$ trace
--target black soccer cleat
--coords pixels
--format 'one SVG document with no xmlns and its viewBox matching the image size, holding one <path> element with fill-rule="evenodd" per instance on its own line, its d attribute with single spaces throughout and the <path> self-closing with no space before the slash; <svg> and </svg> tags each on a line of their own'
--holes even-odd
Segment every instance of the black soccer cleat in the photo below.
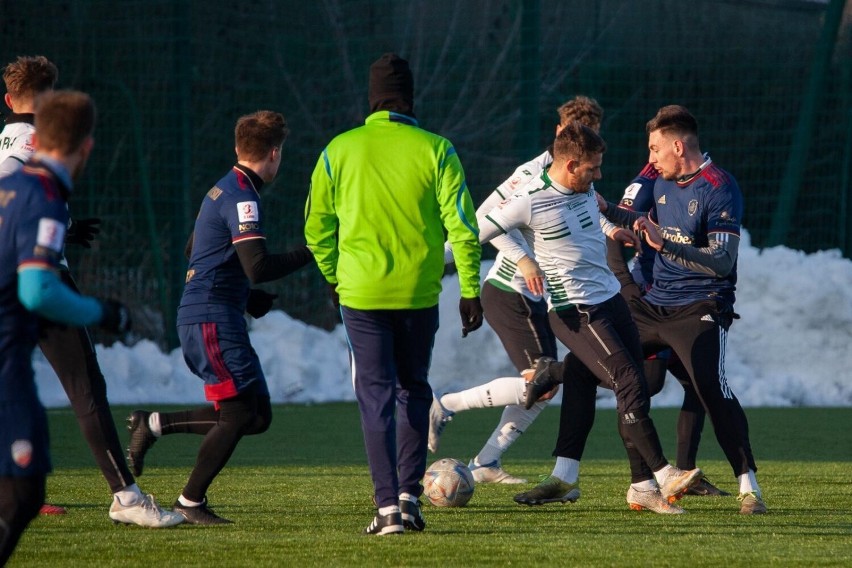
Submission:
<svg viewBox="0 0 852 568">
<path fill-rule="evenodd" d="M 402 519 L 401 513 L 397 512 L 392 513 L 382 516 L 377 513 L 369 526 L 363 530 L 363 534 L 368 535 L 378 535 L 403 534 L 405 529 Z"/>
<path fill-rule="evenodd" d="M 528 411 L 542 397 L 559 385 L 560 383 L 552 378 L 549 369 L 550 365 L 556 362 L 552 357 L 542 356 L 537 360 L 532 378 L 526 382 L 525 399 L 525 407 Z"/>
<path fill-rule="evenodd" d="M 232 521 L 216 515 L 214 511 L 207 506 L 206 496 L 201 505 L 192 507 L 183 505 L 179 500 L 176 500 L 173 506 L 173 511 L 180 514 L 185 518 L 185 522 L 189 524 L 200 525 L 211 525 L 232 524 Z"/>
<path fill-rule="evenodd" d="M 407 499 L 400 499 L 399 504 L 404 527 L 406 530 L 423 531 L 426 526 L 426 522 L 422 514 L 421 504 L 419 500 L 415 501 L 411 501 Z"/>
<path fill-rule="evenodd" d="M 731 494 L 715 486 L 704 476 L 697 484 L 689 488 L 686 493 L 687 496 L 730 496 Z"/>
<path fill-rule="evenodd" d="M 142 475 L 144 466 L 144 459 L 147 452 L 154 444 L 158 440 L 151 431 L 148 425 L 148 419 L 151 413 L 146 411 L 136 410 L 131 413 L 127 420 L 127 425 L 130 432 L 130 441 L 127 451 L 127 461 L 134 475 L 138 477 Z"/>
</svg>

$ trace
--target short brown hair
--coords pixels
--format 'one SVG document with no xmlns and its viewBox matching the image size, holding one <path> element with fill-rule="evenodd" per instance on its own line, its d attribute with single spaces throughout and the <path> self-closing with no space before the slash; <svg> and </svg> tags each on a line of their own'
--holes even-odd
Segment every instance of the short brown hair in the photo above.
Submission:
<svg viewBox="0 0 852 568">
<path fill-rule="evenodd" d="M 262 110 L 251 114 L 240 117 L 236 123 L 235 132 L 235 143 L 239 159 L 252 160 L 262 160 L 270 150 L 281 146 L 289 133 L 284 115 L 272 111 Z"/>
<path fill-rule="evenodd" d="M 62 90 L 45 92 L 36 99 L 35 108 L 35 127 L 38 139 L 39 149 L 57 151 L 65 155 L 71 154 L 77 150 L 87 138 L 93 134 L 96 118 L 96 111 L 94 103 L 90 96 L 79 91 Z"/>
<path fill-rule="evenodd" d="M 604 153 L 607 147 L 602 137 L 589 127 L 577 121 L 567 123 L 556 137 L 553 146 L 554 161 L 563 162 L 572 159 L 583 161 L 588 159 L 595 154 Z"/>
<path fill-rule="evenodd" d="M 681 136 L 689 135 L 698 136 L 698 123 L 694 116 L 684 107 L 680 105 L 670 105 L 660 108 L 655 117 L 648 121 L 646 125 L 646 132 L 649 133 L 660 130 L 662 134 L 674 133 Z"/>
<path fill-rule="evenodd" d="M 5 66 L 3 76 L 7 92 L 15 99 L 32 98 L 41 93 L 53 89 L 58 77 L 57 67 L 44 56 L 22 56 Z"/>
<path fill-rule="evenodd" d="M 602 107 L 596 100 L 586 96 L 578 95 L 563 104 L 557 109 L 560 119 L 560 125 L 565 125 L 571 122 L 577 121 L 591 128 L 596 129 L 600 127 L 604 112 Z"/>
</svg>

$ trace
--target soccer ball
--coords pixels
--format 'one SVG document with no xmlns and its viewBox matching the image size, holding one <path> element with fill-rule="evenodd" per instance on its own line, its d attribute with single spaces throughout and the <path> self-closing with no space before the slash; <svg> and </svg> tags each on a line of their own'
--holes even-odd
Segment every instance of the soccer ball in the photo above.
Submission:
<svg viewBox="0 0 852 568">
<path fill-rule="evenodd" d="M 460 460 L 449 458 L 444 458 L 433 463 L 427 470 L 423 479 L 424 495 L 432 505 L 440 507 L 463 507 L 468 503 L 474 492 L 474 479 L 467 465 Z"/>
</svg>

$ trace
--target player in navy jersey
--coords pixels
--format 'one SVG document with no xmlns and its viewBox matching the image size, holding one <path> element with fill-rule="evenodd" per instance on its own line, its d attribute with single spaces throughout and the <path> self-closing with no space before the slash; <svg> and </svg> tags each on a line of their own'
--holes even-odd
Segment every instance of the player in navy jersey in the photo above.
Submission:
<svg viewBox="0 0 852 568">
<path fill-rule="evenodd" d="M 83 170 L 92 149 L 95 108 L 87 94 L 70 91 L 59 91 L 42 96 L 35 111 L 35 121 L 39 136 L 33 142 L 37 153 L 16 172 L 0 179 L 0 449 L 0 566 L 5 564 L 30 520 L 37 514 L 44 500 L 46 475 L 51 471 L 46 414 L 37 396 L 31 359 L 39 334 L 39 316 L 71 326 L 98 324 L 113 332 L 126 332 L 130 325 L 129 313 L 123 305 L 80 295 L 62 283 L 58 275 L 68 219 L 67 202 L 75 179 Z"/>
<path fill-rule="evenodd" d="M 692 469 L 696 467 L 697 453 L 705 416 L 704 408 L 691 384 L 688 374 L 676 356 L 672 356 L 671 348 L 646 357 L 643 366 L 651 397 L 662 391 L 668 369 L 684 388 L 684 397 L 677 423 L 677 468 Z M 632 268 L 628 267 L 625 255 L 626 248 L 622 244 L 612 240 L 607 240 L 607 262 L 622 286 L 621 293 L 629 302 L 648 291 L 653 281 L 653 268 L 656 252 L 652 247 L 645 247 L 636 252 Z M 653 190 L 658 174 L 651 163 L 645 165 L 624 191 L 618 207 L 630 211 L 648 212 L 653 206 Z M 687 491 L 687 495 L 702 496 L 724 496 L 730 494 L 717 488 L 705 478 Z M 604 208 L 607 204 L 599 194 L 598 200 Z"/>
<path fill-rule="evenodd" d="M 734 310 L 737 258 L 743 206 L 742 194 L 735 179 L 701 152 L 698 141 L 698 123 L 683 106 L 671 105 L 662 108 L 647 124 L 649 161 L 659 175 L 654 186 L 654 204 L 646 217 L 608 204 L 604 209 L 611 221 L 624 226 L 631 225 L 644 236 L 644 242 L 658 253 L 655 260 L 652 286 L 642 299 L 633 302 L 633 316 L 639 330 L 644 354 L 650 354 L 670 347 L 680 360 L 712 421 L 717 439 L 739 482 L 740 514 L 761 514 L 767 512 L 756 477 L 757 469 L 750 444 L 745 413 L 727 382 L 724 363 L 728 330 L 736 316 Z M 558 381 L 559 370 L 555 364 L 536 377 Z M 549 380 L 540 380 L 537 386 L 542 392 L 549 387 Z"/>
<path fill-rule="evenodd" d="M 113 495 L 109 516 L 113 521 L 156 528 L 173 526 L 182 522 L 182 517 L 157 507 L 152 497 L 143 494 L 126 464 L 107 396 L 106 382 L 98 363 L 95 348 L 88 330 L 84 327 L 71 327 L 44 320 L 41 326 L 38 346 L 53 369 L 68 397 L 82 433 Z M 6 119 L 6 125 L 0 135 L 0 176 L 17 171 L 35 151 L 34 142 L 35 131 L 33 110 L 37 96 L 53 89 L 58 73 L 55 65 L 43 56 L 22 56 L 5 66 L 3 77 L 7 92 L 4 98 L 12 113 Z M 89 248 L 90 242 L 99 231 L 99 219 L 70 220 L 64 244 L 76 244 Z M 62 282 L 74 290 L 78 290 L 64 257 L 60 259 Z M 41 510 L 41 514 L 63 514 L 64 507 L 45 503 Z"/>
<path fill-rule="evenodd" d="M 285 254 L 267 253 L 263 228 L 264 218 L 259 192 L 262 186 L 273 180 L 279 168 L 283 143 L 288 133 L 284 116 L 273 111 L 259 111 L 239 118 L 235 129 L 237 164 L 204 196 L 188 247 L 189 261 L 184 292 L 178 309 L 177 326 L 184 358 L 190 370 L 204 381 L 205 396 L 213 405 L 180 412 L 158 412 L 134 411 L 128 419 L 131 436 L 128 459 L 136 475 L 142 475 L 145 453 L 161 435 L 190 433 L 204 436 L 191 476 L 173 507 L 191 524 L 212 525 L 232 522 L 215 514 L 207 505 L 206 491 L 225 465 L 243 436 L 264 433 L 271 423 L 272 413 L 267 383 L 258 358 L 250 342 L 244 312 L 258 318 L 268 313 L 274 297 L 258 290 L 251 290 L 250 285 L 279 279 L 304 266 L 313 259 L 305 245 Z"/>
</svg>

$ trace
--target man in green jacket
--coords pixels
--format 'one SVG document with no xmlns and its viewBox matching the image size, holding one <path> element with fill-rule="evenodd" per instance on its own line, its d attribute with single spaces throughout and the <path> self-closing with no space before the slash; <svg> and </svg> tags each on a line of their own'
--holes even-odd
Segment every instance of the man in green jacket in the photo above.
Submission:
<svg viewBox="0 0 852 568">
<path fill-rule="evenodd" d="M 336 136 L 324 149 L 313 172 L 306 210 L 305 237 L 320 269 L 337 299 L 350 347 L 351 366 L 378 511 L 365 533 L 382 535 L 426 528 L 419 503 L 425 466 L 432 391 L 427 378 L 438 322 L 438 302 L 444 265 L 444 234 L 453 245 L 461 292 L 460 308 L 463 335 L 482 326 L 479 273 L 481 251 L 474 207 L 466 185 L 463 169 L 452 143 L 419 127 L 413 111 L 413 77 L 406 61 L 388 52 L 371 65 L 369 84 L 370 113 L 364 125 Z"/>
</svg>

